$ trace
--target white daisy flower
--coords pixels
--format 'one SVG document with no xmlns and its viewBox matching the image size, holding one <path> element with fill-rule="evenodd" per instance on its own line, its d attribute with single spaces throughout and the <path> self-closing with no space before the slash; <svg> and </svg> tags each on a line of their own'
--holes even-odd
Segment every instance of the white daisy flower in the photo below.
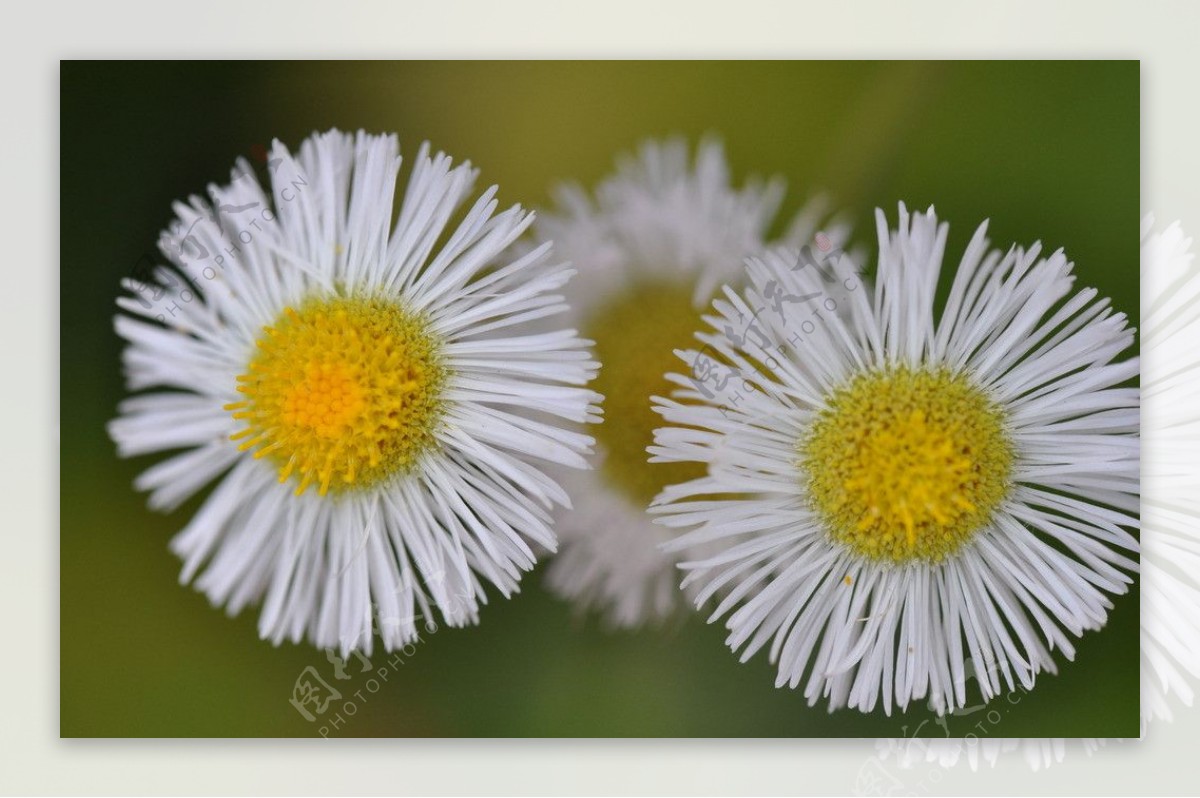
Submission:
<svg viewBox="0 0 1200 798">
<path fill-rule="evenodd" d="M 1054 672 L 1053 647 L 1073 658 L 1072 638 L 1104 626 L 1112 594 L 1124 593 L 1136 570 L 1138 490 L 1138 389 L 1120 386 L 1138 374 L 1138 359 L 1116 360 L 1133 342 L 1133 330 L 1091 288 L 1073 293 L 1072 265 L 1061 251 L 1040 258 L 1041 248 L 989 251 L 983 224 L 963 255 L 943 309 L 934 308 L 947 232 L 932 212 L 911 216 L 901 205 L 899 229 L 891 231 L 878 213 L 880 255 L 875 288 L 860 287 L 851 262 L 834 264 L 832 290 L 819 274 L 776 253 L 747 261 L 752 288 L 740 293 L 727 288 L 707 322 L 717 330 L 735 328 L 739 319 L 757 318 L 761 335 L 746 336 L 740 348 L 717 331 L 697 335 L 752 387 L 735 401 L 709 398 L 677 374 L 677 399 L 655 399 L 669 426 L 656 432 L 655 460 L 708 464 L 709 475 L 667 489 L 654 509 L 670 529 L 689 529 L 669 546 L 718 545 L 719 554 L 683 563 L 699 601 L 727 589 L 711 619 L 727 616 L 728 644 L 746 660 L 770 641 L 769 657 L 778 665 L 778 685 L 803 686 L 807 700 L 871 711 L 881 700 L 885 712 L 925 697 L 942 713 L 964 706 L 969 662 L 983 701 L 1020 686 L 1029 690 L 1041 670 Z M 779 287 L 795 296 L 817 295 L 810 305 L 762 313 Z M 677 353 L 692 364 L 699 352 Z"/>
<path fill-rule="evenodd" d="M 585 468 L 592 440 L 572 427 L 596 419 L 598 395 L 584 387 L 597 368 L 586 345 L 571 329 L 530 335 L 519 324 L 566 310 L 560 292 L 573 272 L 548 264 L 548 245 L 511 262 L 497 258 L 532 222 L 532 215 L 516 206 L 496 215 L 495 186 L 464 209 L 478 171 L 421 147 L 393 224 L 393 200 L 401 161 L 396 137 L 330 132 L 305 140 L 296 158 L 278 141 L 269 152 L 270 190 L 264 191 L 247 163 L 239 162 L 230 185 L 210 187 L 211 204 L 197 197 L 175 206 L 176 218 L 159 245 L 176 270 L 159 266 L 151 284 L 128 280 L 115 330 L 128 342 L 123 358 L 129 390 L 153 389 L 124 401 L 109 430 L 123 456 L 183 449 L 145 472 L 135 482 L 155 510 L 170 511 L 211 483 L 216 486 L 170 546 L 184 561 L 182 576 L 231 614 L 260 601 L 259 634 L 275 643 L 306 638 L 319 647 L 371 650 L 374 622 L 386 648 L 398 648 L 417 636 L 417 619 L 457 626 L 475 622 L 487 583 L 507 598 L 536 560 L 531 545 L 555 548 L 550 509 L 568 503 L 567 494 L 544 470 L 548 464 Z"/>
<path fill-rule="evenodd" d="M 649 466 L 646 451 L 659 420 L 650 409 L 649 396 L 666 388 L 663 375 L 673 365 L 672 347 L 687 344 L 716 286 L 737 279 L 744 256 L 762 251 L 784 189 L 779 179 L 734 188 L 720 143 L 703 141 L 692 156 L 685 141 L 646 142 L 635 157 L 620 156 L 617 171 L 599 184 L 592 197 L 575 184 L 558 189 L 555 208 L 537 219 L 537 239 L 551 242 L 580 272 L 567 293 L 584 334 L 596 341 L 597 355 L 603 365 L 595 387 L 606 397 L 606 423 L 597 428 L 597 471 L 562 475 L 577 506 L 558 523 L 563 548 L 548 569 L 550 589 L 583 607 L 599 610 L 609 624 L 626 628 L 664 620 L 680 607 L 678 558 L 657 548 L 667 537 L 644 510 L 663 486 L 703 472 L 685 465 Z M 784 239 L 803 241 L 813 236 L 821 207 L 815 204 L 799 215 Z M 827 246 L 841 243 L 845 231 L 836 227 L 822 242 Z"/>
</svg>

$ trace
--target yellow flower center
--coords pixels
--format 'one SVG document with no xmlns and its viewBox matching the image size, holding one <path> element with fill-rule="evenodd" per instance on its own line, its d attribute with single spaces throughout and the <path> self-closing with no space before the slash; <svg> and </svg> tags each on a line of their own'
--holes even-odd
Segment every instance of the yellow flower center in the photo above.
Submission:
<svg viewBox="0 0 1200 798">
<path fill-rule="evenodd" d="M 938 562 L 951 555 L 985 525 L 1009 489 L 1014 452 L 1000 408 L 962 375 L 945 370 L 896 367 L 862 373 L 834 392 L 799 447 L 811 502 L 835 540 L 874 560 Z"/>
<path fill-rule="evenodd" d="M 280 483 L 297 476 L 296 496 L 316 482 L 320 494 L 373 486 L 411 466 L 434 442 L 434 431 L 441 414 L 445 370 L 440 363 L 439 347 L 424 318 L 380 297 L 332 297 L 307 300 L 298 308 L 288 308 L 257 340 L 257 351 L 237 383 L 244 400 L 224 406 L 248 426 L 232 436 L 244 451 L 255 449 L 255 458 L 268 457 L 278 466 Z"/>
<path fill-rule="evenodd" d="M 703 326 L 698 312 L 692 307 L 690 287 L 679 283 L 642 281 L 626 288 L 598 310 L 583 325 L 585 336 L 596 342 L 595 349 L 601 368 L 592 387 L 605 396 L 605 421 L 593 429 L 607 453 L 601 472 L 605 479 L 637 505 L 646 505 L 666 486 L 704 476 L 704 465 L 697 463 L 648 463 L 647 447 L 653 443 L 653 430 L 665 425 L 663 418 L 651 409 L 651 395 L 667 396 L 676 387 L 663 378 L 667 372 L 686 373 L 687 366 L 672 350 L 697 347 L 693 334 Z"/>
</svg>

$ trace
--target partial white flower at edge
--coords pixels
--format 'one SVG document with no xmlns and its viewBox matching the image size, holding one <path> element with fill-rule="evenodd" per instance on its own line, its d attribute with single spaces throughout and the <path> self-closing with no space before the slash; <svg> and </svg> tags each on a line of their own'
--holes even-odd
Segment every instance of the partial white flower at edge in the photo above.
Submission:
<svg viewBox="0 0 1200 798">
<path fill-rule="evenodd" d="M 174 207 L 177 217 L 159 244 L 171 264 L 143 280 L 126 280 L 115 330 L 128 342 L 122 357 L 129 390 L 142 392 L 124 401 L 108 429 L 122 456 L 174 452 L 135 480 L 154 510 L 172 511 L 212 482 L 216 486 L 170 546 L 184 561 L 181 577 L 230 614 L 260 603 L 259 634 L 274 643 L 306 639 L 318 647 L 370 651 L 375 632 L 390 651 L 417 637 L 418 625 L 475 623 L 489 587 L 508 598 L 536 560 L 534 548 L 555 549 L 551 509 L 570 502 L 548 467 L 586 468 L 593 441 L 580 426 L 599 419 L 599 396 L 585 387 L 598 369 L 587 344 L 570 328 L 531 333 L 524 323 L 565 313 L 562 291 L 573 273 L 551 257 L 549 244 L 511 260 L 502 254 L 533 220 L 519 205 L 498 213 L 495 186 L 472 199 L 477 169 L 421 147 L 401 198 L 396 195 L 401 161 L 397 137 L 329 132 L 306 139 L 295 156 L 276 140 L 268 156 L 269 185 L 265 190 L 246 161 L 239 161 L 231 182 Z"/>
<path fill-rule="evenodd" d="M 1194 488 L 1200 471 L 1200 278 L 1191 249 L 1192 241 L 1177 222 L 1156 231 L 1152 214 L 1143 218 L 1141 240 L 1142 316 L 1142 441 L 1141 684 L 1140 695 L 1143 737 L 1154 721 L 1172 721 L 1174 702 L 1191 709 L 1194 699 L 1193 680 L 1200 676 L 1200 497 Z M 893 757 L 905 769 L 927 761 L 949 768 L 964 760 L 975 770 L 981 762 L 993 766 L 1004 756 L 1019 750 L 1034 770 L 1062 761 L 1068 749 L 1080 749 L 1090 755 L 1106 742 L 1102 739 L 1021 738 L 995 739 L 883 738 L 876 743 L 881 758 Z"/>
<path fill-rule="evenodd" d="M 1196 489 L 1200 466 L 1200 277 L 1191 250 L 1192 241 L 1176 222 L 1160 232 L 1153 230 L 1153 216 L 1145 217 L 1142 234 L 1143 466 L 1141 636 L 1142 667 L 1141 694 L 1143 733 L 1150 720 L 1171 720 L 1174 700 L 1191 708 L 1195 692 L 1191 681 L 1200 676 L 1200 494 Z"/>
</svg>

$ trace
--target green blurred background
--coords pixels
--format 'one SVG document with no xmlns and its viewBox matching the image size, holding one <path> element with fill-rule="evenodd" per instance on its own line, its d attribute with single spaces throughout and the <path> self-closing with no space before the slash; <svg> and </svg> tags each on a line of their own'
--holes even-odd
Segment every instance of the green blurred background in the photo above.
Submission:
<svg viewBox="0 0 1200 798">
<path fill-rule="evenodd" d="M 934 205 L 951 226 L 948 254 L 957 259 L 976 224 L 988 217 L 996 245 L 1040 239 L 1051 248 L 1064 247 L 1077 264 L 1081 285 L 1095 285 L 1136 321 L 1138 309 L 1139 71 L 1137 62 L 903 63 L 521 63 L 69 63 L 61 70 L 61 735 L 66 736 L 314 736 L 325 726 L 329 736 L 870 736 L 935 735 L 1117 737 L 1138 734 L 1138 604 L 1136 592 L 1117 599 L 1107 628 L 1080 641 L 1077 657 L 1015 704 L 995 703 L 1003 719 L 991 724 L 984 710 L 937 727 L 923 706 L 892 717 L 808 708 L 800 694 L 773 688 L 774 669 L 760 656 L 742 666 L 723 645 L 723 629 L 694 617 L 665 630 L 610 634 L 545 593 L 540 570 L 527 577 L 521 595 L 485 608 L 479 628 L 438 631 L 392 667 L 377 653 L 370 673 L 355 659 L 340 682 L 323 654 L 307 646 L 274 647 L 257 639 L 254 611 L 232 620 L 176 581 L 180 565 L 165 546 L 198 503 L 165 517 L 149 512 L 130 481 L 155 458 L 119 461 L 103 428 L 123 394 L 112 317 L 119 283 L 153 247 L 173 201 L 227 179 L 235 157 L 253 158 L 276 136 L 293 148 L 309 133 L 331 127 L 399 132 L 406 157 L 423 140 L 482 167 L 482 186 L 498 183 L 502 202 L 541 205 L 556 179 L 575 178 L 590 184 L 610 171 L 614 154 L 649 136 L 720 134 L 736 175 L 781 173 L 789 182 L 784 218 L 820 189 L 851 211 L 862 241 L 874 245 L 872 209 Z M 339 728 L 305 720 L 289 702 L 294 682 L 309 665 L 355 705 Z M 387 666 L 388 680 L 368 683 Z"/>
</svg>

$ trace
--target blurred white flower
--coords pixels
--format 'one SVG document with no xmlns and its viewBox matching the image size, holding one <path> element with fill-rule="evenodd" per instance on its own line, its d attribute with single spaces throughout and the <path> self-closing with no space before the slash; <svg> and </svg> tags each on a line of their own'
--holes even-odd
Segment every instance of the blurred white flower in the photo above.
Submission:
<svg viewBox="0 0 1200 798">
<path fill-rule="evenodd" d="M 700 143 L 693 156 L 683 139 L 644 142 L 636 156 L 620 156 L 617 171 L 600 182 L 592 195 L 574 184 L 556 191 L 556 208 L 539 214 L 535 229 L 539 241 L 550 241 L 579 273 L 566 294 L 586 336 L 594 340 L 602 369 L 595 386 L 605 397 L 605 422 L 597 430 L 597 470 L 561 474 L 576 507 L 562 515 L 557 526 L 563 545 L 548 571 L 549 588 L 583 608 L 597 610 L 611 626 L 628 627 L 665 620 L 684 604 L 679 588 L 678 556 L 658 549 L 667 533 L 648 518 L 645 508 L 663 486 L 700 472 L 686 466 L 650 466 L 646 452 L 659 419 L 650 409 L 649 396 L 667 387 L 663 376 L 673 365 L 672 348 L 688 345 L 699 322 L 699 312 L 721 283 L 741 281 L 744 257 L 762 251 L 783 192 L 779 179 L 733 187 L 721 146 L 713 139 Z M 816 233 L 823 206 L 814 202 L 798 215 L 781 241 L 808 242 Z M 841 245 L 845 228 L 835 225 L 820 239 L 825 246 Z"/>
</svg>

